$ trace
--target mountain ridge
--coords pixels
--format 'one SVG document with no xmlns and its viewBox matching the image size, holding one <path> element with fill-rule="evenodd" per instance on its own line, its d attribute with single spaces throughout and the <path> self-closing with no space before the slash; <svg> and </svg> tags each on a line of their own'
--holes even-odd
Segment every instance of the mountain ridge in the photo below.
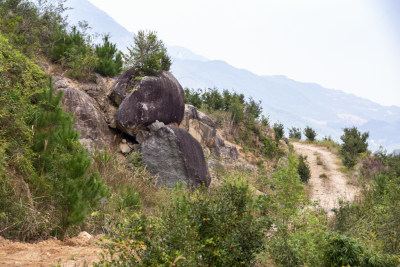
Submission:
<svg viewBox="0 0 400 267">
<path fill-rule="evenodd" d="M 313 82 L 299 82 L 282 75 L 257 75 L 245 69 L 236 68 L 221 60 L 210 60 L 185 48 L 177 46 L 167 46 L 173 61 L 171 71 L 183 86 L 189 88 L 214 88 L 234 90 L 256 100 L 261 100 L 264 114 L 269 116 L 273 122 L 281 122 L 287 127 L 293 126 L 302 128 L 308 125 L 316 129 L 319 137 L 330 136 L 338 142 L 344 127 L 356 126 L 365 131 L 369 131 L 371 149 L 376 150 L 381 145 L 392 150 L 400 147 L 400 137 L 392 134 L 398 129 L 397 122 L 400 117 L 400 107 L 394 106 L 383 106 L 368 99 L 349 94 L 337 89 L 329 89 Z M 94 31 L 102 32 L 101 21 L 113 20 L 114 22 L 107 25 L 111 27 L 104 29 L 112 33 L 112 41 L 116 43 L 120 50 L 125 51 L 126 46 L 132 43 L 133 35 L 104 12 L 90 3 L 92 12 L 76 12 L 88 1 L 68 0 L 66 4 L 76 8 L 69 11 L 72 23 L 87 18 Z M 373 126 L 382 125 L 383 121 L 386 126 L 381 129 Z"/>
</svg>

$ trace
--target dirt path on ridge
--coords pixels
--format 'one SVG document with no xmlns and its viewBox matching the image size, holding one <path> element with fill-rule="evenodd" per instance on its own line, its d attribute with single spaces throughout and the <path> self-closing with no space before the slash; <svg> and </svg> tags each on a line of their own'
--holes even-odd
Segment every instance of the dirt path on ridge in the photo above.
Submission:
<svg viewBox="0 0 400 267">
<path fill-rule="evenodd" d="M 359 188 L 348 183 L 345 175 L 339 171 L 339 166 L 335 163 L 340 160 L 337 156 L 324 147 L 304 143 L 294 142 L 293 145 L 295 150 L 298 155 L 303 155 L 307 156 L 307 161 L 310 167 L 311 177 L 308 183 L 310 187 L 311 194 L 310 195 L 311 200 L 315 201 L 319 201 L 320 205 L 329 215 L 333 215 L 332 209 L 338 207 L 338 201 L 341 199 L 349 201 L 353 201 L 355 197 L 359 192 Z"/>
</svg>

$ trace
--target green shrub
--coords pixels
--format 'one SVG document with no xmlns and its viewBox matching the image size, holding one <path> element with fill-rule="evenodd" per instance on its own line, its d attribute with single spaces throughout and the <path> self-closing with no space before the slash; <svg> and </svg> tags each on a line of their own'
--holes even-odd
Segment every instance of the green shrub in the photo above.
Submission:
<svg viewBox="0 0 400 267">
<path fill-rule="evenodd" d="M 57 1 L 57 2 L 49 0 L 36 1 L 18 0 L 4 0 L 0 2 L 0 32 L 7 36 L 11 44 L 26 55 L 29 56 L 34 56 L 41 52 L 46 53 L 50 48 L 58 31 L 66 27 L 65 19 L 62 15 L 66 9 L 64 6 L 64 1 Z"/>
<path fill-rule="evenodd" d="M 84 32 L 87 25 L 79 25 L 84 29 L 80 31 L 74 26 L 70 32 L 65 31 L 60 31 L 57 35 L 56 40 L 49 53 L 50 58 L 55 62 L 61 63 L 65 67 L 67 68 L 67 72 L 71 77 L 83 80 L 90 80 L 93 72 L 98 64 L 99 60 L 93 48 L 91 47 L 90 38 L 86 36 Z"/>
<path fill-rule="evenodd" d="M 297 166 L 298 173 L 302 182 L 307 183 L 311 176 L 311 174 L 309 166 L 307 162 L 307 156 L 304 156 L 300 155 L 299 157 L 298 168 Z"/>
<path fill-rule="evenodd" d="M 178 187 L 175 193 L 176 197 L 166 205 L 160 218 L 133 215 L 130 219 L 116 225 L 116 232 L 111 238 L 112 243 L 106 242 L 109 257 L 105 257 L 99 266 L 117 265 L 152 266 L 169 266 L 173 265 L 188 266 L 249 266 L 254 263 L 256 254 L 262 250 L 264 239 L 263 229 L 264 225 L 263 221 L 258 219 L 254 216 L 255 208 L 247 186 L 241 183 L 226 183 L 225 185 L 212 191 L 203 190 L 191 192 Z M 119 257 L 111 257 L 116 254 Z"/>
<path fill-rule="evenodd" d="M 275 137 L 275 141 L 278 142 L 284 135 L 284 127 L 282 123 L 274 123 L 273 128 Z"/>
<path fill-rule="evenodd" d="M 327 236 L 328 243 L 324 253 L 324 262 L 325 266 L 360 266 L 371 267 L 375 266 L 384 267 L 392 267 L 397 266 L 398 262 L 395 257 L 387 255 L 381 255 L 373 251 L 368 251 L 364 249 L 358 241 L 348 236 L 334 233 L 328 233 Z"/>
<path fill-rule="evenodd" d="M 301 129 L 299 128 L 293 127 L 289 129 L 289 138 L 299 139 L 300 141 L 301 137 Z"/>
<path fill-rule="evenodd" d="M 326 266 L 360 266 L 360 255 L 363 254 L 363 249 L 359 243 L 355 240 L 351 238 L 344 235 L 335 234 L 330 232 L 327 237 L 328 243 L 325 253 L 325 262 Z"/>
<path fill-rule="evenodd" d="M 269 159 L 277 158 L 279 159 L 283 154 L 283 150 L 282 152 L 279 148 L 279 145 L 270 138 L 267 136 L 263 136 L 261 139 L 264 145 L 261 149 L 261 152 Z"/>
<path fill-rule="evenodd" d="M 314 141 L 316 136 L 317 136 L 316 132 L 310 127 L 308 126 L 307 125 L 305 129 L 304 127 L 304 132 L 303 130 L 305 137 L 306 135 L 307 140 L 312 141 Z"/>
<path fill-rule="evenodd" d="M 104 76 L 115 76 L 121 73 L 122 69 L 122 55 L 118 51 L 115 44 L 109 42 L 110 35 L 105 35 L 103 39 L 103 45 L 95 45 L 95 52 L 99 60 L 97 66 L 95 67 L 95 71 L 100 74 Z"/>
<path fill-rule="evenodd" d="M 140 210 L 140 209 L 142 205 L 141 200 L 139 195 L 132 187 L 128 186 L 124 186 L 120 188 L 119 193 L 117 196 L 117 201 L 116 199 L 117 205 L 117 209 L 121 211 L 124 210 Z"/>
<path fill-rule="evenodd" d="M 245 108 L 245 112 L 247 115 L 248 116 L 253 119 L 258 119 L 262 112 L 261 101 L 257 102 L 256 102 L 251 96 L 247 102 L 246 101 Z"/>
<path fill-rule="evenodd" d="M 357 162 L 358 156 L 359 154 L 367 151 L 368 144 L 367 141 L 369 134 L 368 132 L 362 134 L 358 131 L 356 127 L 350 128 L 344 128 L 344 134 L 340 137 L 343 142 L 341 146 L 340 153 L 342 157 L 342 161 L 345 166 L 349 168 L 354 167 Z"/>
<path fill-rule="evenodd" d="M 185 88 L 184 91 L 184 96 L 185 102 L 186 104 L 190 104 L 197 108 L 201 108 L 202 104 L 202 93 L 200 89 L 196 90 L 190 90 L 189 88 Z"/>
<path fill-rule="evenodd" d="M 159 40 L 155 31 L 139 31 L 134 37 L 134 44 L 127 48 L 128 50 L 128 54 L 124 56 L 126 68 L 134 67 L 138 69 L 142 76 L 151 75 L 155 75 L 163 70 L 169 71 L 171 64 L 171 60 L 167 53 L 164 43 L 160 40 Z"/>
</svg>

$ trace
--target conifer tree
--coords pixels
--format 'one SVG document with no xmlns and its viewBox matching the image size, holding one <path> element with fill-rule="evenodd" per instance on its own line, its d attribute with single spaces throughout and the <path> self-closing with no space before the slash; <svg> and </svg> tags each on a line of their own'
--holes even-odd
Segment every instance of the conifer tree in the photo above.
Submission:
<svg viewBox="0 0 400 267">
<path fill-rule="evenodd" d="M 105 196 L 106 190 L 104 185 L 97 173 L 91 173 L 89 169 L 91 161 L 87 151 L 81 146 L 78 140 L 79 135 L 73 128 L 74 121 L 72 116 L 63 111 L 60 104 L 62 93 L 54 96 L 54 90 L 50 87 L 49 91 L 38 96 L 41 109 L 37 112 L 35 123 L 35 131 L 33 143 L 33 148 L 37 155 L 37 163 L 36 167 L 38 168 L 41 182 L 37 186 L 45 199 L 50 201 L 51 205 L 56 208 L 59 215 L 58 229 L 60 234 L 63 235 L 70 225 L 81 223 L 88 216 L 90 207 L 96 205 L 101 196 Z"/>
<path fill-rule="evenodd" d="M 98 65 L 96 66 L 95 71 L 100 74 L 104 76 L 113 76 L 117 75 L 121 72 L 122 68 L 122 55 L 118 51 L 115 44 L 109 42 L 110 35 L 105 35 L 103 39 L 103 45 L 95 45 L 95 51 L 99 59 Z"/>
</svg>

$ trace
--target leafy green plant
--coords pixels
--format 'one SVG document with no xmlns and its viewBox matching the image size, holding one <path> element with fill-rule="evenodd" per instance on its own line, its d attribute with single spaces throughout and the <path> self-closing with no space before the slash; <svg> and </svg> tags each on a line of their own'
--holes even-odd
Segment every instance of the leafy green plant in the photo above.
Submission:
<svg viewBox="0 0 400 267">
<path fill-rule="evenodd" d="M 312 141 L 314 141 L 316 136 L 317 136 L 316 132 L 311 128 L 312 127 L 306 126 L 303 131 L 305 136 L 306 136 L 307 140 Z"/>
<path fill-rule="evenodd" d="M 248 186 L 240 182 L 227 182 L 223 186 L 212 191 L 203 190 L 191 192 L 179 186 L 175 189 L 175 197 L 166 205 L 160 218 L 150 217 L 135 214 L 123 222 L 116 224 L 116 231 L 109 242 L 104 243 L 108 250 L 99 266 L 118 265 L 151 266 L 156 265 L 210 266 L 219 266 L 223 265 L 234 266 L 248 266 L 254 263 L 256 253 L 260 252 L 263 247 L 264 235 L 262 230 L 265 225 L 263 221 L 258 219 L 254 216 L 255 208 L 254 203 L 248 191 Z"/>
<path fill-rule="evenodd" d="M 272 139 L 267 136 L 263 136 L 261 141 L 262 141 L 264 145 L 261 149 L 262 153 L 269 159 L 277 158 L 278 159 L 283 155 L 283 151 L 280 150 L 278 144 L 272 140 Z"/>
<path fill-rule="evenodd" d="M 366 250 L 358 241 L 348 236 L 334 233 L 328 233 L 326 239 L 327 237 L 328 242 L 327 246 L 325 250 L 324 261 L 325 266 L 361 266 L 370 267 L 374 266 L 391 267 L 397 266 L 398 262 L 395 257 L 387 255 L 380 255 L 375 252 Z"/>
</svg>

